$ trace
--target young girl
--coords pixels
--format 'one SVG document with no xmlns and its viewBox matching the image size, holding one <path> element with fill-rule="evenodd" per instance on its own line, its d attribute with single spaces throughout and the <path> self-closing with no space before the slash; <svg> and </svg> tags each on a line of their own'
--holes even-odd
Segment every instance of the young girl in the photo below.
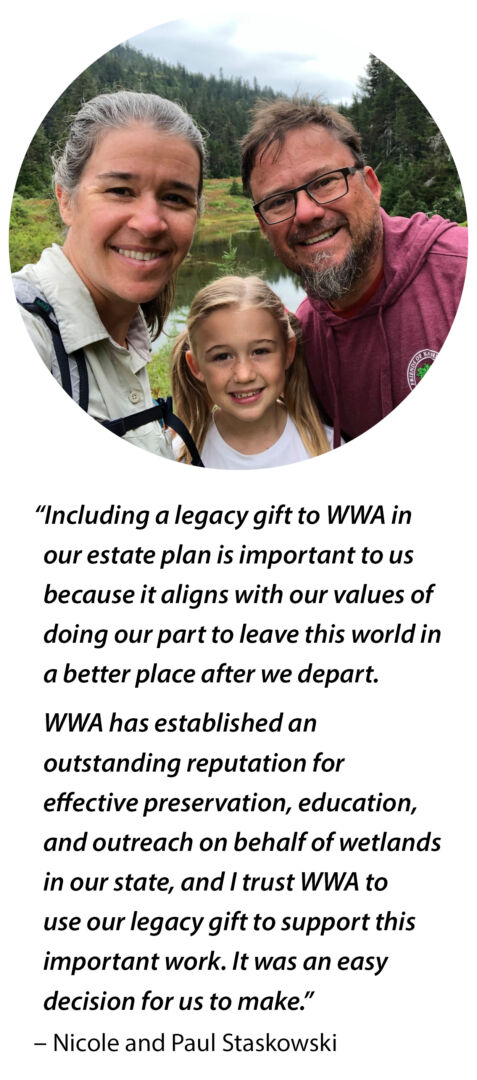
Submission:
<svg viewBox="0 0 477 1080">
<path fill-rule="evenodd" d="M 186 330 L 175 342 L 172 355 L 172 389 L 175 411 L 189 429 L 206 467 L 235 469 L 262 468 L 295 463 L 329 451 L 329 440 L 310 395 L 308 376 L 301 346 L 299 323 L 295 316 L 288 314 L 281 301 L 263 280 L 254 276 L 244 278 L 227 276 L 201 289 L 192 302 Z M 180 461 L 189 461 L 188 453 L 181 440 L 175 438 L 176 456 Z"/>
</svg>

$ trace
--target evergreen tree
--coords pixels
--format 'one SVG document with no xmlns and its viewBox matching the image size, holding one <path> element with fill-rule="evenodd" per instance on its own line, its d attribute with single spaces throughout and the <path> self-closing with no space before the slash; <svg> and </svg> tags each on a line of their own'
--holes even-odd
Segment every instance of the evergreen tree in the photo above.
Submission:
<svg viewBox="0 0 477 1080">
<path fill-rule="evenodd" d="M 361 134 L 366 160 L 376 171 L 383 188 L 382 205 L 390 214 L 408 216 L 420 210 L 429 214 L 440 213 L 459 221 L 465 220 L 465 205 L 457 172 L 448 148 L 432 117 L 409 87 L 389 68 L 375 56 L 370 56 L 365 75 L 359 82 L 359 90 L 351 106 L 341 108 Z"/>
<path fill-rule="evenodd" d="M 40 125 L 32 141 L 22 164 L 17 181 L 16 190 L 18 194 L 26 198 L 33 197 L 48 197 L 52 195 L 51 184 L 51 177 L 52 171 L 49 142 L 43 125 Z"/>
</svg>

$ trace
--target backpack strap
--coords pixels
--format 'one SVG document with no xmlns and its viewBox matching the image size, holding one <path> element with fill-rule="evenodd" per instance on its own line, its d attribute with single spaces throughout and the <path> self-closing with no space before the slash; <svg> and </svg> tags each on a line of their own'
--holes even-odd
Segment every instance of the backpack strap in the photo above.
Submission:
<svg viewBox="0 0 477 1080">
<path fill-rule="evenodd" d="M 191 464 L 200 467 L 204 467 L 199 452 L 191 435 L 184 423 L 174 414 L 173 409 L 172 397 L 157 399 L 154 406 L 136 413 L 112 421 L 103 421 L 103 427 L 122 437 L 127 431 L 132 430 L 141 425 L 154 421 L 158 421 L 166 427 L 171 427 L 183 440 L 191 456 Z"/>
<path fill-rule="evenodd" d="M 42 296 L 37 294 L 34 287 L 28 283 L 24 282 L 19 283 L 17 279 L 13 279 L 18 303 L 27 311 L 42 319 L 50 332 L 59 370 L 61 385 L 68 395 L 74 399 L 84 411 L 88 412 L 89 394 L 89 385 L 86 361 L 83 350 L 79 349 L 70 354 L 66 352 L 53 308 Z M 75 393 L 72 382 L 72 365 L 76 366 L 79 388 Z"/>
<path fill-rule="evenodd" d="M 80 349 L 70 354 L 66 352 L 53 308 L 35 289 L 33 285 L 21 279 L 13 278 L 15 292 L 18 303 L 26 310 L 42 319 L 50 332 L 59 370 L 61 384 L 66 393 L 76 401 L 84 411 L 88 412 L 89 394 L 89 385 L 87 367 L 84 352 Z M 191 456 L 191 465 L 203 467 L 203 463 L 191 435 L 185 425 L 173 412 L 172 397 L 158 399 L 155 404 L 151 407 L 115 420 L 102 421 L 102 426 L 121 437 L 128 432 L 153 421 L 157 421 L 166 427 L 172 427 L 183 440 Z M 74 394 L 71 375 L 71 365 L 76 364 L 79 380 L 79 392 Z"/>
</svg>

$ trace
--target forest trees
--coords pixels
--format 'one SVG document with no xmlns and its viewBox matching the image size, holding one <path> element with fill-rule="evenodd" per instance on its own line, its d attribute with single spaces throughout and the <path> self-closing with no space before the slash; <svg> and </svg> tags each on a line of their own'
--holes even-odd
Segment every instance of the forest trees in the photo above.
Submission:
<svg viewBox="0 0 477 1080">
<path fill-rule="evenodd" d="M 16 191 L 20 196 L 46 198 L 51 195 L 51 154 L 63 141 L 70 119 L 82 102 L 102 92 L 125 88 L 155 93 L 176 101 L 189 111 L 207 137 L 209 161 L 208 175 L 216 178 L 235 177 L 239 174 L 239 141 L 249 126 L 251 109 L 258 98 L 274 99 L 279 96 L 272 89 L 236 79 L 189 73 L 180 63 L 174 66 L 145 55 L 128 45 L 121 45 L 107 53 L 82 73 L 64 92 L 48 113 L 29 147 L 19 174 Z M 456 169 L 448 148 L 433 119 L 407 85 L 379 59 L 371 55 L 366 71 L 352 104 L 337 106 L 356 126 L 362 137 L 366 160 L 376 171 L 383 187 L 382 205 L 390 214 L 408 216 L 418 210 L 441 215 L 461 222 L 465 220 L 465 206 Z"/>
<path fill-rule="evenodd" d="M 366 159 L 376 172 L 383 187 L 382 204 L 387 212 L 393 215 L 409 216 L 419 210 L 463 222 L 466 216 L 465 204 L 457 172 L 449 150 L 433 119 L 419 100 L 404 82 L 378 58 L 371 56 L 357 95 L 351 106 L 342 108 L 361 135 Z"/>
<path fill-rule="evenodd" d="M 45 197 L 51 194 L 51 155 L 63 142 L 71 119 L 82 103 L 100 93 L 124 88 L 153 93 L 175 101 L 190 113 L 207 138 L 208 150 L 208 175 L 217 178 L 229 177 L 240 174 L 239 143 L 249 124 L 250 111 L 258 97 L 273 98 L 278 96 L 269 88 L 251 87 L 243 80 L 189 73 L 182 65 L 171 65 L 146 55 L 127 45 L 120 45 L 102 57 L 87 69 L 66 89 L 47 114 L 27 152 L 20 171 L 16 187 L 17 193 L 26 197 Z"/>
</svg>

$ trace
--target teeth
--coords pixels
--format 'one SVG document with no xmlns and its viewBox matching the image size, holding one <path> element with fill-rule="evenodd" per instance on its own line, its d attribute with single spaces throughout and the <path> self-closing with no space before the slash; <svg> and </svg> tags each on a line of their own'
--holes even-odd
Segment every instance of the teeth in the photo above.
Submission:
<svg viewBox="0 0 477 1080">
<path fill-rule="evenodd" d="M 157 258 L 161 253 L 157 251 L 143 252 L 125 249 L 118 248 L 117 250 L 121 255 L 141 261 L 150 261 Z"/>
<path fill-rule="evenodd" d="M 328 238 L 334 235 L 337 230 L 334 229 L 318 235 L 308 240 L 304 241 L 305 246 L 310 245 Z"/>
<path fill-rule="evenodd" d="M 233 392 L 232 395 L 233 396 L 237 398 L 247 398 L 255 396 L 259 391 L 262 388 L 258 388 L 258 389 L 248 392 Z"/>
</svg>

